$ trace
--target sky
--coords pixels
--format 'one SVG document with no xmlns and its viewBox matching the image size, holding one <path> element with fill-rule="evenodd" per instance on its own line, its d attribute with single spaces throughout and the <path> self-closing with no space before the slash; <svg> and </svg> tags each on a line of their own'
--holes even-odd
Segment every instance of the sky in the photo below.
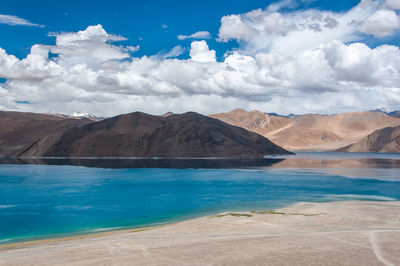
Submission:
<svg viewBox="0 0 400 266">
<path fill-rule="evenodd" d="M 192 111 L 208 114 L 229 111 L 236 108 L 286 114 L 322 113 L 327 114 L 379 109 L 400 110 L 400 0 L 364 0 L 360 1 L 298 0 L 264 1 L 257 0 L 203 1 L 117 0 L 55 1 L 2 0 L 0 8 L 0 110 L 64 113 L 84 112 L 100 116 L 109 116 L 137 111 L 158 115 L 170 111 L 177 113 Z"/>
</svg>

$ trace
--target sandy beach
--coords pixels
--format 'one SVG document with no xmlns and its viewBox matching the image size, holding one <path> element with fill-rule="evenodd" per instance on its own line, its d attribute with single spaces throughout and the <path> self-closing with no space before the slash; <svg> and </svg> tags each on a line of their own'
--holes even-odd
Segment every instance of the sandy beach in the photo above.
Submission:
<svg viewBox="0 0 400 266">
<path fill-rule="evenodd" d="M 328 203 L 302 203 L 282 209 L 257 212 L 226 213 L 199 218 L 163 226 L 117 231 L 74 237 L 27 242 L 0 246 L 0 265 L 210 265 L 400 265 L 400 202 L 341 201 Z"/>
</svg>

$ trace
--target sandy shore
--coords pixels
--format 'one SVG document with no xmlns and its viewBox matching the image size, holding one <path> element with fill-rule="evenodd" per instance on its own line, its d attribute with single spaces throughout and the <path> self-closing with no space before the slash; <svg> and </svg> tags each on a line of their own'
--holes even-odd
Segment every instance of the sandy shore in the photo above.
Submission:
<svg viewBox="0 0 400 266">
<path fill-rule="evenodd" d="M 93 235 L 29 242 L 0 246 L 0 265 L 171 265 L 400 265 L 400 202 L 373 202 L 346 201 L 327 203 L 305 203 L 278 210 L 258 213 L 229 213 L 200 218 L 169 225 L 138 230 L 127 230 L 103 233 Z"/>
</svg>

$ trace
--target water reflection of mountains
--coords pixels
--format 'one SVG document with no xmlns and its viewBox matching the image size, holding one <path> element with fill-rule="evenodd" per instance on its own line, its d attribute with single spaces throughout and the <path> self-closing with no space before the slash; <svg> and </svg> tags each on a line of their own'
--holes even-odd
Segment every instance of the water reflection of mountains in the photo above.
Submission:
<svg viewBox="0 0 400 266">
<path fill-rule="evenodd" d="M 370 158 L 361 159 L 357 158 L 345 158 L 325 159 L 297 158 L 289 158 L 276 163 L 271 166 L 273 168 L 400 168 L 400 160 L 396 159 Z"/>
<path fill-rule="evenodd" d="M 59 158 L 0 158 L 0 164 L 32 164 L 55 165 L 68 165 L 103 168 L 173 168 L 180 169 L 197 168 L 220 169 L 265 167 L 269 167 L 279 162 L 285 159 L 247 158 L 227 159 L 217 158 L 219 159 L 174 159 L 168 158 L 146 159 L 129 159 L 111 158 L 103 159 L 97 158 L 93 159 Z"/>
<path fill-rule="evenodd" d="M 179 158 L 174 159 L 170 158 L 145 159 L 117 158 L 16 158 L 4 157 L 0 159 L 0 164 L 30 164 L 53 165 L 67 165 L 91 167 L 106 168 L 171 168 L 182 169 L 195 168 L 199 169 L 203 168 L 214 169 L 231 169 L 246 168 L 259 169 L 271 168 L 276 169 L 283 168 L 400 168 L 400 160 L 392 159 L 376 159 L 372 158 L 360 159 L 322 159 L 300 158 L 217 158 L 219 159 L 211 158 L 193 159 L 189 158 L 185 159 Z"/>
</svg>

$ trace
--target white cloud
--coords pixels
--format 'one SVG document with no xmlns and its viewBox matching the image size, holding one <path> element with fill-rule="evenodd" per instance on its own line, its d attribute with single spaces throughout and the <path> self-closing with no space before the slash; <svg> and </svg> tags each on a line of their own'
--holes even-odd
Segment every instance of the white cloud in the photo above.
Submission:
<svg viewBox="0 0 400 266">
<path fill-rule="evenodd" d="M 268 11 L 273 12 L 275 12 L 285 8 L 288 9 L 293 9 L 298 7 L 299 5 L 303 4 L 309 4 L 315 1 L 316 0 L 283 0 L 276 2 L 269 5 L 268 7 Z"/>
<path fill-rule="evenodd" d="M 207 31 L 199 31 L 190 35 L 179 35 L 176 37 L 180 40 L 193 39 L 211 39 L 211 34 Z"/>
<path fill-rule="evenodd" d="M 377 11 L 369 17 L 359 26 L 359 30 L 364 33 L 373 35 L 377 37 L 384 37 L 392 35 L 394 31 L 398 30 L 400 26 L 399 23 L 399 19 L 394 11 L 390 10 L 386 10 L 382 9 Z"/>
<path fill-rule="evenodd" d="M 0 24 L 5 24 L 13 26 L 22 26 L 41 27 L 45 27 L 42 25 L 36 24 L 31 22 L 27 20 L 16 16 L 10 15 L 6 15 L 0 14 Z"/>
<path fill-rule="evenodd" d="M 242 21 L 242 17 L 239 15 L 229 15 L 221 18 L 221 24 L 218 35 L 220 41 L 225 42 L 234 39 L 240 41 L 244 40 L 245 41 L 249 41 L 255 37 L 258 33 L 257 30 L 247 25 Z"/>
<path fill-rule="evenodd" d="M 177 57 L 181 55 L 185 52 L 185 48 L 179 45 L 177 45 L 167 52 L 160 52 L 155 56 L 158 58 L 165 59 L 169 58 L 173 58 Z"/>
<path fill-rule="evenodd" d="M 216 62 L 216 54 L 214 50 L 210 50 L 208 45 L 207 44 L 204 40 L 200 41 L 195 41 L 191 43 L 191 45 L 190 56 L 193 61 L 200 62 Z"/>
<path fill-rule="evenodd" d="M 397 109 L 400 104 L 400 50 L 398 46 L 384 44 L 372 49 L 360 41 L 363 35 L 356 29 L 362 24 L 360 18 L 368 18 L 381 8 L 376 2 L 365 0 L 356 7 L 345 13 L 310 10 L 283 13 L 255 10 L 244 15 L 233 15 L 223 18 L 235 21 L 221 24 L 220 37 L 227 41 L 234 38 L 243 42 L 241 49 L 227 52 L 224 59 L 218 62 L 214 50 L 209 47 L 206 41 L 192 41 L 190 49 L 190 59 L 177 59 L 184 47 L 178 46 L 167 52 L 151 56 L 136 57 L 133 51 L 139 48 L 113 44 L 125 38 L 108 33 L 99 25 L 89 27 L 85 30 L 74 33 L 57 33 L 55 45 L 34 45 L 29 55 L 21 60 L 0 48 L 0 77 L 8 79 L 6 83 L 0 84 L 0 108 L 17 110 L 72 113 L 76 111 L 108 116 L 138 110 L 155 114 L 161 114 L 167 111 L 182 112 L 191 110 L 206 113 L 225 111 L 238 107 L 286 113 L 324 112 L 329 113 L 380 108 Z M 254 32 L 235 31 L 238 23 Z M 28 101 L 32 104 L 18 104 L 17 101 Z M 48 57 L 49 51 L 57 56 Z"/>
<path fill-rule="evenodd" d="M 388 8 L 393 9 L 400 9 L 400 0 L 387 0 L 385 1 Z"/>
<path fill-rule="evenodd" d="M 133 52 L 138 50 L 139 46 L 134 47 L 130 46 L 122 47 L 111 45 L 109 42 L 126 40 L 126 38 L 117 35 L 109 34 L 103 29 L 101 25 L 94 26 L 89 26 L 86 30 L 75 33 L 53 33 L 50 35 L 56 37 L 56 46 L 42 46 L 42 49 L 47 49 L 51 52 L 59 55 L 58 60 L 64 60 L 64 63 L 72 65 L 79 63 L 84 63 L 89 65 L 109 60 L 117 60 L 129 58 L 129 52 Z"/>
<path fill-rule="evenodd" d="M 6 89 L 0 84 L 0 110 L 13 108 L 15 104 L 13 101 L 12 97 L 11 97 Z"/>
<path fill-rule="evenodd" d="M 360 33 L 365 33 L 372 34 L 379 37 L 391 35 L 399 28 L 399 24 L 397 16 L 395 12 L 390 10 L 385 10 L 382 2 L 370 0 L 363 0 L 356 6 L 346 12 L 336 12 L 313 9 L 302 9 L 295 11 L 279 13 L 279 9 L 297 4 L 297 1 L 285 0 L 271 5 L 264 10 L 260 9 L 254 10 L 247 13 L 241 14 L 230 15 L 222 17 L 218 36 L 220 41 L 227 42 L 232 40 L 236 40 L 241 44 L 241 48 L 247 53 L 254 54 L 258 52 L 276 50 L 286 54 L 290 53 L 295 54 L 320 44 L 336 40 L 341 41 L 346 43 L 351 42 L 360 41 L 365 37 Z"/>
<path fill-rule="evenodd" d="M 122 41 L 127 39 L 121 36 L 109 34 L 105 31 L 101 25 L 96 25 L 94 26 L 90 26 L 86 29 L 82 31 L 78 31 L 77 33 L 53 33 L 49 36 L 57 36 L 56 43 L 58 45 L 70 45 L 80 41 L 86 41 L 90 40 L 106 42 L 107 41 Z"/>
</svg>

